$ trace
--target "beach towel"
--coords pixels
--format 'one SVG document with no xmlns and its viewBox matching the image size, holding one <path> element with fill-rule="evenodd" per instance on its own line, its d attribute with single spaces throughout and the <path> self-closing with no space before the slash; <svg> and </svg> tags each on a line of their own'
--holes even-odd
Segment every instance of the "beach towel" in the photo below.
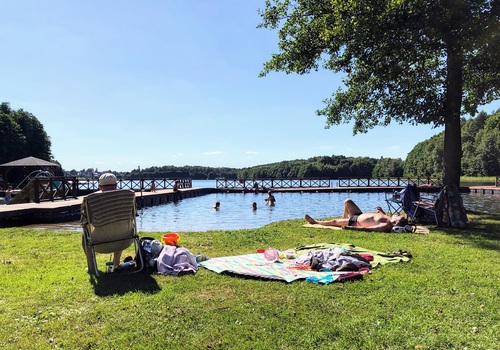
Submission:
<svg viewBox="0 0 500 350">
<path fill-rule="evenodd" d="M 329 283 L 361 278 L 364 274 L 369 273 L 371 270 L 367 268 L 362 268 L 358 271 L 315 271 L 303 265 L 297 265 L 296 262 L 303 254 L 307 254 L 311 250 L 320 250 L 338 247 L 356 253 L 373 255 L 373 260 L 371 263 L 372 268 L 392 262 L 405 262 L 411 259 L 406 256 L 401 256 L 379 252 L 358 247 L 351 244 L 323 243 L 307 246 L 303 246 L 288 250 L 286 251 L 295 251 L 296 255 L 296 259 L 284 259 L 274 262 L 269 261 L 264 257 L 264 253 L 247 254 L 243 255 L 212 258 L 206 261 L 200 262 L 199 265 L 213 272 L 267 279 L 284 281 L 288 283 L 299 280 L 305 280 L 314 283 L 329 284 Z"/>
<path fill-rule="evenodd" d="M 342 230 L 342 228 L 341 227 L 331 226 L 327 226 L 316 224 L 311 224 L 307 223 L 309 224 L 304 224 L 303 227 L 315 228 L 319 228 L 335 230 Z M 427 234 L 430 232 L 428 228 L 424 226 L 420 225 L 417 225 L 414 233 L 419 234 Z"/>
</svg>

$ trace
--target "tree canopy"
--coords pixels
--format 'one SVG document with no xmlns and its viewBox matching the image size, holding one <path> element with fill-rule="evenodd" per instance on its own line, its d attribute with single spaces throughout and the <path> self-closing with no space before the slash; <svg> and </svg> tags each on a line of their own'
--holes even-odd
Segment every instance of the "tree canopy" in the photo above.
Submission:
<svg viewBox="0 0 500 350">
<path fill-rule="evenodd" d="M 345 73 L 344 86 L 324 101 L 325 107 L 316 113 L 326 117 L 327 127 L 353 121 L 353 133 L 365 132 L 377 125 L 387 125 L 391 122 L 445 126 L 443 154 L 444 184 L 459 184 L 461 163 L 461 136 L 460 122 L 462 113 L 475 115 L 479 106 L 500 98 L 500 34 L 498 29 L 500 21 L 500 1 L 434 0 L 411 1 L 389 0 L 267 0 L 264 10 L 259 11 L 263 22 L 258 26 L 278 30 L 278 50 L 264 66 L 261 77 L 272 71 L 303 74 L 322 68 Z"/>
<path fill-rule="evenodd" d="M 49 161 L 52 161 L 51 144 L 50 139 L 39 120 L 32 114 L 21 109 L 16 111 L 11 109 L 8 103 L 4 102 L 0 104 L 0 139 L 2 140 L 0 144 L 0 164 L 26 157 L 31 156 Z"/>
<path fill-rule="evenodd" d="M 477 117 L 462 121 L 462 134 L 463 154 L 461 171 L 461 175 L 468 176 L 495 176 L 500 174 L 500 109 L 496 112 L 489 116 L 484 112 L 479 113 Z M 419 143 L 414 148 L 408 155 L 404 164 L 404 174 L 407 176 L 425 176 L 440 177 L 443 171 L 442 155 L 443 153 L 443 142 L 444 133 L 439 133 L 429 139 Z"/>
</svg>

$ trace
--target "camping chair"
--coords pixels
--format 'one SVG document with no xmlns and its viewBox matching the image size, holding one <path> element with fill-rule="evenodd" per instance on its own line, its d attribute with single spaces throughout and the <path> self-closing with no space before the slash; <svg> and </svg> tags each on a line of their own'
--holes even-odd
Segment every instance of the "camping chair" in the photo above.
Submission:
<svg viewBox="0 0 500 350">
<path fill-rule="evenodd" d="M 404 210 L 403 207 L 403 203 L 400 197 L 399 192 L 395 191 L 393 195 L 391 196 L 390 197 L 386 191 L 385 196 L 385 200 L 387 204 L 388 208 L 388 212 L 392 214 L 396 214 L 400 215 Z"/>
<path fill-rule="evenodd" d="M 96 253 L 106 254 L 124 250 L 133 244 L 135 245 L 136 257 L 136 264 L 140 265 L 140 269 L 135 269 L 136 272 L 142 270 L 143 266 L 142 258 L 140 249 L 140 243 L 136 228 L 136 213 L 135 192 L 128 190 L 114 190 L 103 192 L 96 192 L 84 197 L 82 207 L 83 248 L 86 254 L 89 273 L 99 277 L 99 272 L 96 259 Z"/>
<path fill-rule="evenodd" d="M 432 194 L 425 196 L 420 196 L 419 200 L 413 202 L 415 209 L 411 219 L 420 220 L 425 220 L 429 218 L 429 216 L 433 217 L 436 223 L 436 225 L 440 226 L 440 220 L 442 220 L 442 207 L 440 204 L 440 200 L 442 196 L 442 190 L 437 194 Z"/>
<path fill-rule="evenodd" d="M 415 184 L 408 184 L 400 192 L 400 199 L 402 203 L 403 209 L 407 216 L 410 223 L 418 223 L 435 220 L 438 225 L 443 216 L 438 216 L 440 208 L 438 208 L 439 200 L 441 192 L 437 195 L 426 195 L 421 196 L 419 189 Z"/>
</svg>

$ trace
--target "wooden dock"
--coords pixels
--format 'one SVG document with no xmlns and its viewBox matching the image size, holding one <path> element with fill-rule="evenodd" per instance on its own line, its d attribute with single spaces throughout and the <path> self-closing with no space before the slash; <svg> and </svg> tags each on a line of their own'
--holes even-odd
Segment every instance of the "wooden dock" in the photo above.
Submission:
<svg viewBox="0 0 500 350">
<path fill-rule="evenodd" d="M 24 203 L 8 205 L 0 205 L 0 227 L 10 227 L 41 223 L 57 223 L 78 220 L 80 219 L 81 204 L 84 196 L 74 198 L 71 197 L 65 200 L 47 201 L 36 203 Z M 216 190 L 211 188 L 191 188 L 175 192 L 171 189 L 167 190 L 160 190 L 153 192 L 140 191 L 136 192 L 136 202 L 138 208 L 146 207 L 164 204 L 186 198 L 194 197 L 216 192 Z"/>
<path fill-rule="evenodd" d="M 496 186 L 470 186 L 469 189 L 471 193 L 490 194 L 500 194 L 500 187 Z"/>
</svg>

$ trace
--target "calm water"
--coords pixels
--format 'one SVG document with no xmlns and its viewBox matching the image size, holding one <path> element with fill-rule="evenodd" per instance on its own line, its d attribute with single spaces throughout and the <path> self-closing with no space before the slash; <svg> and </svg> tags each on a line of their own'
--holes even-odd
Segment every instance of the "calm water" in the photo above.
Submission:
<svg viewBox="0 0 500 350">
<path fill-rule="evenodd" d="M 303 218 L 305 213 L 317 218 L 333 217 L 342 215 L 343 201 L 349 197 L 364 211 L 374 211 L 375 205 L 380 205 L 386 210 L 385 193 L 324 193 L 308 192 L 282 193 L 274 193 L 277 204 L 273 207 L 266 206 L 264 200 L 267 194 L 239 193 L 220 193 L 191 198 L 187 198 L 177 202 L 158 206 L 139 209 L 139 216 L 137 220 L 139 231 L 171 231 L 175 232 L 192 231 L 227 230 L 251 228 L 258 228 L 275 221 Z M 498 212 L 500 208 L 500 195 L 463 194 L 464 205 L 469 210 L 489 212 Z M 215 181 L 193 181 L 193 187 L 215 187 Z M 218 200 L 221 204 L 221 209 L 217 211 L 211 208 Z M 252 210 L 252 202 L 257 202 L 258 207 L 256 211 Z"/>
<path fill-rule="evenodd" d="M 180 201 L 158 206 L 139 209 L 137 218 L 138 230 L 145 232 L 170 232 L 249 229 L 262 227 L 272 222 L 293 219 L 301 219 L 307 213 L 316 218 L 323 218 L 341 216 L 345 199 L 349 197 L 365 212 L 374 211 L 374 207 L 378 205 L 387 210 L 384 193 L 328 193 L 306 192 L 283 193 L 275 192 L 276 204 L 273 208 L 266 206 L 264 200 L 268 194 L 262 193 L 257 194 L 249 193 L 220 193 L 191 198 L 187 198 Z M 462 194 L 465 207 L 469 210 L 484 212 L 500 212 L 500 195 Z M 82 230 L 78 222 L 69 222 L 60 224 L 44 225 L 29 225 L 32 227 L 55 230 Z M 209 181 L 193 180 L 193 187 L 215 188 L 215 181 Z M 221 204 L 219 211 L 211 208 L 218 200 Z M 252 210 L 252 202 L 257 202 L 258 207 L 256 211 Z"/>
</svg>

